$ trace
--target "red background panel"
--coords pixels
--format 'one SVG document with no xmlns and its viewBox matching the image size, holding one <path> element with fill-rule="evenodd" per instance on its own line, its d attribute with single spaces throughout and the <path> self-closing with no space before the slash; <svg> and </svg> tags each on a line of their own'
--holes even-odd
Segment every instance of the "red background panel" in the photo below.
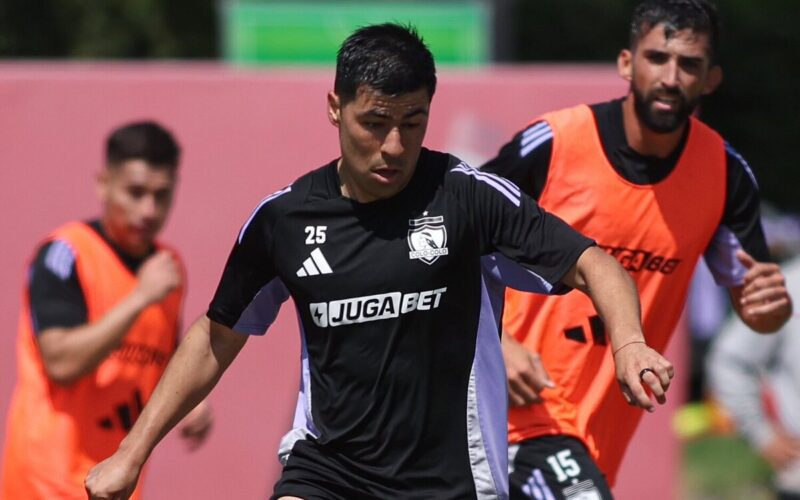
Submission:
<svg viewBox="0 0 800 500">
<path fill-rule="evenodd" d="M 326 93 L 332 86 L 334 69 L 246 70 L 210 65 L 50 64 L 0 63 L 0 178 L 1 194 L 0 316 L 7 328 L 0 338 L 0 429 L 5 429 L 5 414 L 15 377 L 15 339 L 20 296 L 26 264 L 39 239 L 64 221 L 94 217 L 99 212 L 93 180 L 102 166 L 103 142 L 110 129 L 126 121 L 147 118 L 159 120 L 175 133 L 184 150 L 176 205 L 162 237 L 182 250 L 190 276 L 185 312 L 186 325 L 205 311 L 228 252 L 241 225 L 260 199 L 284 186 L 303 173 L 338 156 L 337 134 L 325 117 Z M 267 336 L 252 339 L 210 397 L 216 416 L 216 429 L 205 446 L 190 455 L 175 436 L 168 436 L 151 458 L 145 491 L 149 499 L 266 498 L 279 472 L 276 451 L 279 439 L 289 427 L 298 385 L 299 345 L 293 310 L 287 306 Z M 443 71 L 433 104 L 426 146 L 453 153 L 476 165 L 490 157 L 511 135 L 539 113 L 581 102 L 594 102 L 621 95 L 627 90 L 610 66 L 533 66 Z M 635 498 L 646 486 L 649 498 L 672 498 L 678 448 L 668 430 L 669 409 L 647 417 L 628 458 L 616 493 L 622 498 Z"/>
</svg>

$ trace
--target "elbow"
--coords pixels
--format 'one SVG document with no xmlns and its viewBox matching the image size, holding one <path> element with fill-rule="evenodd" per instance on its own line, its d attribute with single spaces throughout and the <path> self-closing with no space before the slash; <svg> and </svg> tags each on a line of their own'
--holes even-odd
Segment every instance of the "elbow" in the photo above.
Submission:
<svg viewBox="0 0 800 500">
<path fill-rule="evenodd" d="M 616 259 L 604 251 L 597 247 L 589 247 L 580 257 L 575 268 L 574 282 L 571 286 L 580 290 L 585 293 L 599 284 L 614 284 L 614 286 L 631 288 L 635 290 L 636 286 L 634 281 L 627 271 L 622 267 Z"/>
</svg>

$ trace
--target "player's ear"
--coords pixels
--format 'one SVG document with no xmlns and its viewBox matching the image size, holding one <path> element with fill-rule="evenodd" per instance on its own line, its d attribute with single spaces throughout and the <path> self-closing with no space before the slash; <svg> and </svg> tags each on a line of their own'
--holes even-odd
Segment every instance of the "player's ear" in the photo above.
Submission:
<svg viewBox="0 0 800 500">
<path fill-rule="evenodd" d="M 110 174 L 109 169 L 111 167 L 106 166 L 97 174 L 96 179 L 96 191 L 98 198 L 101 202 L 101 203 L 105 203 L 108 196 L 108 191 L 110 178 Z"/>
<path fill-rule="evenodd" d="M 617 60 L 617 65 L 618 73 L 624 80 L 628 81 L 632 81 L 632 60 L 633 56 L 631 51 L 628 49 L 624 49 L 620 51 Z"/>
<path fill-rule="evenodd" d="M 707 76 L 705 85 L 703 91 L 703 95 L 707 95 L 713 93 L 721 83 L 723 79 L 723 73 L 722 69 L 719 65 L 715 65 L 710 68 Z"/>
<path fill-rule="evenodd" d="M 329 120 L 332 124 L 338 128 L 341 118 L 341 102 L 340 98 L 334 91 L 330 91 L 327 96 L 327 100 L 328 116 Z"/>
</svg>

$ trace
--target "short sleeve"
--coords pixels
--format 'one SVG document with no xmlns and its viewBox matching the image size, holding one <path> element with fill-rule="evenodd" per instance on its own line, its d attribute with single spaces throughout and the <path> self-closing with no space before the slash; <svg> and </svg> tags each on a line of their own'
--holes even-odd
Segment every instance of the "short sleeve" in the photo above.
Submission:
<svg viewBox="0 0 800 500">
<path fill-rule="evenodd" d="M 449 175 L 453 192 L 463 199 L 475 227 L 482 255 L 498 252 L 536 275 L 535 280 L 545 287 L 551 289 L 550 293 L 557 293 L 561 287 L 556 286 L 585 250 L 595 243 L 573 229 L 561 219 L 545 211 L 530 197 L 524 193 L 511 181 L 470 167 L 462 162 L 451 168 Z"/>
<path fill-rule="evenodd" d="M 739 153 L 726 142 L 727 178 L 727 193 L 723 217 L 705 253 L 705 260 L 718 285 L 727 287 L 740 285 L 746 270 L 736 257 L 736 252 L 741 249 L 748 253 L 759 261 L 769 261 L 770 257 L 761 221 L 760 198 L 755 177 L 748 164 Z"/>
<path fill-rule="evenodd" d="M 38 251 L 29 270 L 29 278 L 28 289 L 33 328 L 36 334 L 51 328 L 72 328 L 85 324 L 88 320 L 87 305 L 78 278 L 75 266 L 75 252 L 68 242 L 61 240 L 54 240 L 43 245 Z"/>
<path fill-rule="evenodd" d="M 259 204 L 243 225 L 229 255 L 218 286 L 208 310 L 208 317 L 212 320 L 233 329 L 240 323 L 243 315 L 262 289 L 276 278 L 276 271 L 273 264 L 272 231 L 277 216 L 272 204 L 277 198 L 290 191 L 291 186 L 266 198 Z M 260 305 L 279 308 L 282 301 L 262 301 Z M 262 311 L 258 313 L 264 318 L 274 317 L 278 311 Z M 256 333 L 251 324 L 244 333 Z M 247 316 L 254 318 L 252 308 Z"/>
</svg>

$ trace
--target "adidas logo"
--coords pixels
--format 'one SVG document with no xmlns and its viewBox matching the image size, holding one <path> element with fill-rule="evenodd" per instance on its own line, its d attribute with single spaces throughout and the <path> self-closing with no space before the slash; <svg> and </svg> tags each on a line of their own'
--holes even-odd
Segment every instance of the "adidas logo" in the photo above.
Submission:
<svg viewBox="0 0 800 500">
<path fill-rule="evenodd" d="M 97 423 L 100 427 L 106 430 L 112 430 L 116 428 L 120 428 L 127 432 L 131 430 L 136 420 L 143 410 L 144 405 L 140 391 L 138 389 L 134 391 L 132 400 L 127 403 L 121 403 L 115 407 L 115 415 L 107 416 L 99 419 Z"/>
<path fill-rule="evenodd" d="M 316 248 L 311 252 L 310 257 L 303 262 L 303 266 L 295 273 L 299 277 L 315 276 L 322 274 L 329 274 L 334 273 L 319 248 Z"/>
</svg>

